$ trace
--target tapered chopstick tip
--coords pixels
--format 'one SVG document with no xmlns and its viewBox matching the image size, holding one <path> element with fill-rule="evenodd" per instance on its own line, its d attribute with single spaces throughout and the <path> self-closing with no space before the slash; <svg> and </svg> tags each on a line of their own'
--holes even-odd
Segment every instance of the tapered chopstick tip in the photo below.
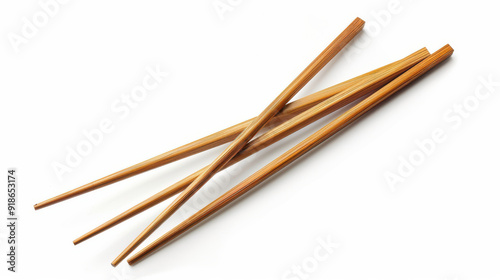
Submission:
<svg viewBox="0 0 500 280">
<path fill-rule="evenodd" d="M 111 263 L 112 266 L 115 267 L 122 261 L 126 258 L 126 255 L 122 252 L 118 257 L 114 259 Z"/>
<path fill-rule="evenodd" d="M 142 253 L 144 252 L 142 251 L 140 251 L 126 260 L 129 265 L 131 266 L 135 265 L 139 262 L 143 260 L 146 255 Z"/>
<path fill-rule="evenodd" d="M 49 201 L 51 200 L 47 200 L 45 201 L 44 201 L 34 204 L 34 206 L 33 206 L 35 210 L 39 210 L 48 206 L 52 204 L 54 204 Z"/>
</svg>

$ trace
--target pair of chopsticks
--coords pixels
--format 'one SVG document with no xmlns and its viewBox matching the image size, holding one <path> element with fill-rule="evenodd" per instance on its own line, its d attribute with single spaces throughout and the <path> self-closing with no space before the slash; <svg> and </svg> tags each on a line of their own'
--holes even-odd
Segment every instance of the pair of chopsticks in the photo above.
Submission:
<svg viewBox="0 0 500 280">
<path fill-rule="evenodd" d="M 254 121 L 259 117 L 256 117 L 207 136 L 137 164 L 94 181 L 77 188 L 41 202 L 34 205 L 35 210 L 43 208 L 100 188 L 181 159 L 185 158 L 232 141 L 240 134 Z M 332 44 L 324 51 L 290 85 L 287 89 L 291 94 L 290 98 L 314 76 L 324 65 L 360 32 L 365 22 L 358 18 L 356 18 L 343 33 L 338 36 Z M 269 127 L 287 120 L 291 117 L 310 108 L 320 102 L 324 99 L 345 89 L 376 72 L 375 70 L 332 87 L 310 95 L 288 104 L 272 119 L 265 126 Z M 302 79 L 302 85 L 296 84 Z M 292 92 L 292 86 L 296 87 L 294 92 Z M 329 58 L 324 56 L 329 54 Z"/>
<path fill-rule="evenodd" d="M 250 190 L 269 177 L 282 169 L 333 135 L 356 120 L 384 100 L 423 74 L 453 54 L 453 50 L 450 45 L 446 45 L 418 64 L 410 69 L 376 92 L 368 97 L 310 136 L 231 189 L 202 209 L 159 238 L 127 260 L 129 264 L 133 265 L 159 249 L 178 236 L 202 221 L 218 211 Z"/>
<path fill-rule="evenodd" d="M 273 144 L 303 127 L 327 114 L 336 110 L 377 89 L 401 73 L 418 63 L 429 55 L 428 51 L 424 48 L 399 61 L 390 64 L 378 69 L 367 80 L 363 80 L 359 83 L 345 89 L 325 100 L 329 100 L 326 106 L 318 107 L 318 110 L 308 110 L 306 114 L 302 114 L 300 118 L 295 118 L 278 126 L 249 142 L 225 167 L 232 165 L 257 152 Z M 148 209 L 169 198 L 185 189 L 195 178 L 201 174 L 201 169 L 167 188 L 154 195 L 94 229 L 74 240 L 74 245 L 82 242 Z"/>
<path fill-rule="evenodd" d="M 158 193 L 75 240 L 75 245 L 159 203 L 180 192 L 180 194 L 111 264 L 116 265 L 124 259 L 156 229 L 178 209 L 212 177 L 219 171 L 278 141 L 296 131 L 365 95 L 375 92 L 333 121 L 279 157 L 161 237 L 127 260 L 131 265 L 155 251 L 196 224 L 205 219 L 316 146 L 357 119 L 373 107 L 451 55 L 453 50 L 448 44 L 431 56 L 425 48 L 405 58 L 314 94 L 308 96 L 286 105 L 291 98 L 339 52 L 362 29 L 364 22 L 357 18 L 257 117 L 188 144 L 88 184 L 35 205 L 35 210 L 99 188 L 177 160 L 234 140 L 231 144 L 213 163 Z M 251 141 L 257 132 L 267 126 L 273 128 Z"/>
<path fill-rule="evenodd" d="M 299 91 L 350 41 L 361 31 L 364 24 L 363 20 L 356 18 L 338 37 L 329 44 L 324 51 L 310 63 L 296 79 L 292 81 L 284 91 L 276 97 L 260 115 L 256 117 L 220 155 L 198 175 L 194 181 L 176 197 L 172 203 L 145 229 L 138 235 L 112 263 L 114 267 L 125 258 L 163 223 L 167 219 L 174 213 L 207 182 L 233 158 L 257 133 L 262 127 L 286 105 L 295 94 Z"/>
</svg>

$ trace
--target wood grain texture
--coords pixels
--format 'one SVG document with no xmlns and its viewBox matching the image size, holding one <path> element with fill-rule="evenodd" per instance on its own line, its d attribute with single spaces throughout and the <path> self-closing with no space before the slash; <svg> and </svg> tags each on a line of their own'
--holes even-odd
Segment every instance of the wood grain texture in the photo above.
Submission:
<svg viewBox="0 0 500 280">
<path fill-rule="evenodd" d="M 238 155 L 233 158 L 224 168 L 236 163 L 276 142 L 307 125 L 349 103 L 364 95 L 371 93 L 384 85 L 394 78 L 430 55 L 426 48 L 420 50 L 402 59 L 388 65 L 389 67 L 379 71 L 336 95 L 327 99 L 308 110 L 256 138 L 247 144 Z M 204 169 L 201 169 L 196 172 L 145 200 L 117 216 L 86 233 L 73 241 L 75 245 L 80 243 L 152 207 L 185 189 Z"/>
<path fill-rule="evenodd" d="M 218 211 L 253 188 L 260 183 L 315 147 L 363 115 L 375 106 L 432 68 L 439 63 L 451 56 L 453 52 L 452 46 L 446 45 L 418 64 L 402 74 L 384 87 L 365 99 L 324 127 L 301 142 L 243 181 L 189 218 L 184 221 L 127 260 L 129 264 L 133 265 L 147 256 L 156 251 L 181 234 Z"/>
<path fill-rule="evenodd" d="M 227 143 L 233 140 L 254 120 L 250 119 L 232 126 L 174 149 L 129 167 L 69 191 L 34 205 L 35 210 L 40 209 L 109 185 L 159 167 L 196 154 Z M 294 116 L 308 109 L 327 98 L 337 94 L 363 79 L 375 74 L 392 66 L 393 65 L 387 65 L 348 80 L 312 94 L 306 96 L 295 101 L 288 103 L 285 108 L 266 124 L 266 127 L 276 126 Z"/>
<path fill-rule="evenodd" d="M 234 140 L 255 118 L 253 118 L 212 134 L 166 152 L 96 180 L 61 194 L 38 203 L 33 206 L 37 210 L 112 184 L 159 167 L 213 148 L 224 144 Z M 363 79 L 392 66 L 387 65 L 320 91 L 317 92 L 287 104 L 284 109 L 271 119 L 265 126 L 267 128 L 275 126 L 308 109 L 327 98 L 332 96 L 342 91 Z"/>
<path fill-rule="evenodd" d="M 357 18 L 318 55 L 270 104 L 251 123 L 210 165 L 206 167 L 203 171 L 186 189 L 182 191 L 166 209 L 145 229 L 111 262 L 114 267 L 125 258 L 153 232 L 160 225 L 174 213 L 225 165 L 244 147 L 271 118 L 281 111 L 294 95 L 299 91 L 349 42 L 362 30 L 365 22 L 359 18 Z"/>
</svg>

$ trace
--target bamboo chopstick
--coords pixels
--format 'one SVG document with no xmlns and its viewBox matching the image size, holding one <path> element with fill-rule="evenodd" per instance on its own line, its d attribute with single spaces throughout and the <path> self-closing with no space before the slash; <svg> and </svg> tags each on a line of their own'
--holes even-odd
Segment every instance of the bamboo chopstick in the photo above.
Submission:
<svg viewBox="0 0 500 280">
<path fill-rule="evenodd" d="M 338 37 L 334 39 L 320 55 L 308 65 L 290 85 L 255 119 L 252 122 L 205 170 L 181 193 L 176 198 L 136 239 L 120 253 L 112 263 L 114 267 L 127 256 L 161 224 L 165 220 L 169 217 L 195 193 L 244 147 L 270 119 L 280 111 L 297 92 L 301 89 L 351 40 L 360 32 L 364 25 L 364 21 L 357 17 Z"/>
<path fill-rule="evenodd" d="M 74 189 L 34 205 L 35 210 L 40 209 L 100 188 L 120 181 L 173 162 L 224 144 L 233 140 L 250 124 L 253 119 L 245 121 L 189 143 L 154 157 L 119 171 Z M 317 104 L 327 98 L 339 93 L 358 82 L 379 72 L 394 66 L 389 64 L 325 89 L 309 95 L 287 104 L 284 109 L 266 124 L 266 127 L 277 125 Z"/>
<path fill-rule="evenodd" d="M 331 97 L 312 108 L 306 111 L 260 136 L 248 143 L 241 152 L 223 167 L 225 168 L 267 147 L 308 124 L 341 107 L 381 87 L 398 75 L 405 71 L 430 55 L 426 48 L 424 48 L 394 63 L 388 64 L 392 67 L 379 72 L 336 95 Z M 73 241 L 75 245 L 80 243 L 147 209 L 154 206 L 186 188 L 204 169 L 198 171 L 140 203 L 112 219 L 106 222 L 78 238 Z"/>
<path fill-rule="evenodd" d="M 255 118 L 253 118 L 194 141 L 149 159 L 86 184 L 79 187 L 38 203 L 34 205 L 35 211 L 43 208 L 89 192 L 156 168 L 190 156 L 210 149 L 234 140 Z M 327 98 L 336 94 L 342 91 L 363 79 L 391 66 L 392 65 L 388 65 L 348 80 L 318 92 L 314 93 L 290 103 L 286 105 L 284 109 L 269 121 L 265 126 L 266 127 L 277 125 L 306 110 Z"/>
<path fill-rule="evenodd" d="M 178 236 L 190 228 L 224 207 L 260 183 L 333 135 L 354 121 L 391 95 L 411 82 L 432 68 L 436 65 L 452 55 L 453 49 L 448 44 L 418 64 L 370 96 L 315 133 L 307 138 L 291 149 L 277 158 L 214 201 L 180 224 L 128 259 L 128 263 L 132 265 L 136 263 L 159 249 Z"/>
</svg>

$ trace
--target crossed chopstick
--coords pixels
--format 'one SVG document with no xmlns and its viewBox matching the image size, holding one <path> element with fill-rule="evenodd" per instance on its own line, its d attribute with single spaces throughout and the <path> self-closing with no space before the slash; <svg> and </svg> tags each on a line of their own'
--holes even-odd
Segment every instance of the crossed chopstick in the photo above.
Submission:
<svg viewBox="0 0 500 280">
<path fill-rule="evenodd" d="M 75 240 L 75 245 L 179 193 L 172 203 L 144 230 L 138 235 L 112 263 L 114 267 L 130 254 L 166 220 L 174 213 L 208 181 L 218 172 L 271 145 L 311 123 L 360 98 L 369 95 L 353 107 L 246 179 L 140 251 L 128 259 L 129 264 L 134 264 L 166 244 L 201 221 L 218 211 L 257 185 L 333 135 L 363 115 L 375 106 L 453 54 L 453 49 L 448 45 L 431 54 L 424 48 L 402 59 L 334 86 L 289 103 L 290 99 L 301 89 L 349 42 L 361 31 L 364 24 L 363 20 L 356 18 L 259 116 L 190 143 L 130 167 L 35 205 L 36 210 L 119 181 L 166 164 L 232 141 L 230 145 L 210 164 L 101 225 Z M 257 138 L 253 137 L 264 128 L 269 129 Z"/>
</svg>

